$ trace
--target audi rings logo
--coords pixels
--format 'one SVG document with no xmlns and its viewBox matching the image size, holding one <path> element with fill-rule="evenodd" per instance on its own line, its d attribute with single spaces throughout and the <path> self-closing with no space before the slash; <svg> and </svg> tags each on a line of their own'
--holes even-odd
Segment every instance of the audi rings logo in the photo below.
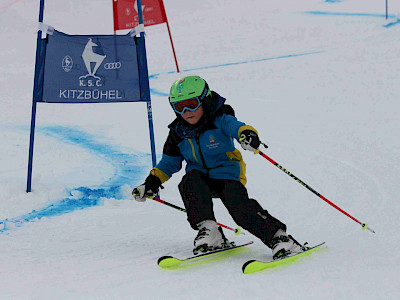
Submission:
<svg viewBox="0 0 400 300">
<path fill-rule="evenodd" d="M 122 65 L 121 62 L 114 62 L 110 63 L 106 63 L 104 66 L 105 69 L 108 70 L 120 69 Z"/>
</svg>

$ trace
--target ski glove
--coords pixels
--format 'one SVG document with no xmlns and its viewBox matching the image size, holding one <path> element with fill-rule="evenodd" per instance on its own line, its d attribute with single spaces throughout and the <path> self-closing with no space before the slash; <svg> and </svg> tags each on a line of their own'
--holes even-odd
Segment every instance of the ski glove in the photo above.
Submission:
<svg viewBox="0 0 400 300">
<path fill-rule="evenodd" d="M 261 143 L 259 138 L 256 132 L 252 130 L 246 129 L 247 130 L 243 130 L 239 138 L 239 142 L 241 143 L 241 147 L 245 150 L 248 150 L 253 152 L 257 150 L 259 147 Z"/>
<path fill-rule="evenodd" d="M 146 201 L 146 198 L 153 199 L 156 197 L 156 194 L 158 190 L 161 186 L 161 181 L 157 176 L 150 174 L 146 179 L 144 183 L 141 185 L 133 189 L 132 194 L 134 197 L 136 201 L 142 202 Z"/>
</svg>

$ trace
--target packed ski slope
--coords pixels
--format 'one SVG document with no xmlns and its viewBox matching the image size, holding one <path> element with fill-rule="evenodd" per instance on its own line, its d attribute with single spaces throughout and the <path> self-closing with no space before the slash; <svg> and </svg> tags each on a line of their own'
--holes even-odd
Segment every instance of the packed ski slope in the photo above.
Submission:
<svg viewBox="0 0 400 300">
<path fill-rule="evenodd" d="M 5 0 L 0 3 L 1 52 L 0 60 L 0 299 L 344 299 L 399 299 L 399 230 L 397 226 L 400 213 L 399 117 L 400 25 L 394 17 L 397 11 L 389 11 L 389 19 L 385 20 L 385 1 L 367 0 L 324 1 L 320 0 L 287 1 L 191 0 L 164 0 L 178 59 L 182 73 L 177 75 L 165 24 L 147 28 L 147 47 L 157 154 L 161 155 L 168 124 L 175 117 L 166 100 L 170 85 L 179 75 L 196 74 L 204 77 L 212 88 L 228 99 L 239 119 L 257 128 L 264 143 L 269 145 L 266 153 L 291 172 L 362 222 L 368 222 L 377 234 L 361 230 L 361 226 L 321 200 L 260 156 L 242 152 L 246 161 L 249 193 L 273 214 L 286 223 L 290 234 L 300 241 L 312 244 L 327 241 L 327 249 L 290 267 L 249 275 L 242 274 L 241 267 L 246 260 L 271 258 L 269 250 L 258 240 L 246 250 L 232 257 L 178 270 L 161 270 L 156 263 L 160 255 L 189 255 L 196 232 L 190 229 L 183 213 L 151 200 L 140 204 L 130 197 L 131 188 L 143 182 L 151 166 L 146 107 L 141 103 L 80 105 L 38 104 L 32 193 L 25 193 L 38 8 L 39 0 Z M 44 22 L 69 34 L 112 34 L 112 0 L 47 0 Z M 167 182 L 161 196 L 165 200 L 182 207 L 177 186 L 184 172 L 180 172 Z M 234 223 L 217 199 L 215 205 L 218 221 L 234 227 Z M 249 233 L 237 237 L 226 231 L 227 237 L 240 243 L 254 239 Z"/>
</svg>

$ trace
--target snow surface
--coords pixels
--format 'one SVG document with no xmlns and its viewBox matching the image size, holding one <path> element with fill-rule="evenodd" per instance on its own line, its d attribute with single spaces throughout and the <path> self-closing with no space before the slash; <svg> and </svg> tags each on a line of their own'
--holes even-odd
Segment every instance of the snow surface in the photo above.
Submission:
<svg viewBox="0 0 400 300">
<path fill-rule="evenodd" d="M 211 88 L 226 97 L 235 110 L 239 119 L 256 127 L 262 139 L 270 147 L 264 152 L 326 197 L 361 221 L 368 222 L 377 234 L 361 230 L 361 226 L 333 208 L 261 157 L 242 152 L 247 163 L 248 190 L 269 212 L 288 224 L 288 232 L 300 241 L 312 243 L 327 241 L 326 250 L 290 267 L 249 275 L 242 275 L 241 264 L 250 259 L 270 258 L 270 251 L 258 240 L 245 251 L 226 259 L 180 270 L 161 270 L 156 263 L 159 256 L 189 254 L 196 232 L 190 229 L 183 213 L 150 200 L 144 203 L 135 202 L 130 195 L 131 188 L 143 182 L 151 166 L 146 108 L 142 103 L 81 105 L 38 104 L 32 193 L 25 193 L 38 8 L 39 0 L 3 0 L 0 5 L 1 44 L 0 70 L 0 299 L 332 299 L 400 299 L 399 231 L 397 227 L 400 213 L 399 116 L 400 30 L 395 11 L 390 10 L 386 21 L 384 1 L 366 0 L 241 1 L 237 0 L 164 0 L 181 72 L 177 75 L 165 24 L 147 28 L 147 47 L 157 154 L 161 154 L 169 123 L 174 117 L 166 99 L 171 83 L 181 75 L 197 74 L 206 78 Z M 63 32 L 74 34 L 112 34 L 112 0 L 47 0 L 44 22 Z M 182 207 L 177 187 L 183 171 L 167 182 L 161 196 L 165 200 Z M 220 202 L 215 200 L 218 221 L 234 227 L 234 223 Z M 226 230 L 227 236 L 239 243 L 254 239 L 249 233 L 236 237 Z"/>
</svg>

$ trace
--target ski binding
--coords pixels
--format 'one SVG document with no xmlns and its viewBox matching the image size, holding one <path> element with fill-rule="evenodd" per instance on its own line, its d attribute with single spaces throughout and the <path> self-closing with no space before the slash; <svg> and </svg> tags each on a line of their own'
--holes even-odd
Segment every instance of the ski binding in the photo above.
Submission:
<svg viewBox="0 0 400 300">
<path fill-rule="evenodd" d="M 254 243 L 253 241 L 247 243 L 238 245 L 234 245 L 224 248 L 206 252 L 201 254 L 185 258 L 180 259 L 175 257 L 169 256 L 164 256 L 159 258 L 158 261 L 158 265 L 163 268 L 167 268 L 174 267 L 178 266 L 182 264 L 210 258 L 216 256 L 220 254 L 226 253 L 233 252 L 238 249 L 250 245 Z"/>
</svg>

